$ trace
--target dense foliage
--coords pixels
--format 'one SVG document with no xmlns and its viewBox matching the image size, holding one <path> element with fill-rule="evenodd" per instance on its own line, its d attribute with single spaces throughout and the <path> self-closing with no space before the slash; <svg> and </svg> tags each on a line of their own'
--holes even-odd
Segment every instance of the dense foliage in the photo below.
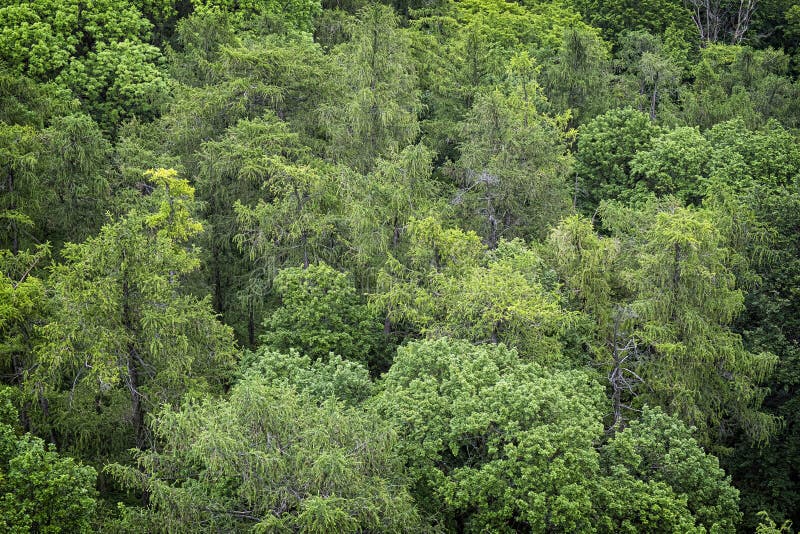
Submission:
<svg viewBox="0 0 800 534">
<path fill-rule="evenodd" d="M 800 7 L 789 0 L 714 1 L 534 0 L 321 1 L 315 0 L 7 0 L 0 3 L 0 530 L 14 532 L 429 532 L 791 532 L 800 508 Z"/>
</svg>

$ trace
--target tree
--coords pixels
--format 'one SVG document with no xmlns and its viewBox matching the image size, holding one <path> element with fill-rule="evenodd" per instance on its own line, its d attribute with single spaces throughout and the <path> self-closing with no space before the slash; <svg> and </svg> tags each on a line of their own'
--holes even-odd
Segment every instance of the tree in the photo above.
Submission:
<svg viewBox="0 0 800 534">
<path fill-rule="evenodd" d="M 43 152 L 40 158 L 40 171 L 52 193 L 47 208 L 47 217 L 42 224 L 43 235 L 58 244 L 68 240 L 76 241 L 84 239 L 97 232 L 102 224 L 102 212 L 106 208 L 110 195 L 110 165 L 111 147 L 109 142 L 105 140 L 99 127 L 87 114 L 75 114 L 56 118 L 42 133 Z"/>
<path fill-rule="evenodd" d="M 648 391 L 640 394 L 637 402 L 663 406 L 668 411 L 700 429 L 702 438 L 723 437 L 729 422 L 734 421 L 753 441 L 766 441 L 776 428 L 776 419 L 760 410 L 765 392 L 759 385 L 774 368 L 776 357 L 768 353 L 752 353 L 745 349 L 740 336 L 731 331 L 731 322 L 742 311 L 744 298 L 731 269 L 735 258 L 718 226 L 713 223 L 717 217 L 712 210 L 697 210 L 666 205 L 666 209 L 650 211 L 650 223 L 634 234 L 640 245 L 631 281 L 637 292 L 632 307 L 637 316 L 637 337 L 649 346 L 650 356 L 641 359 L 636 372 L 647 383 Z"/>
<path fill-rule="evenodd" d="M 595 118 L 580 128 L 577 138 L 577 151 L 575 157 L 579 188 L 575 193 L 577 204 L 587 214 L 593 213 L 601 200 L 621 198 L 628 190 L 634 189 L 636 183 L 631 174 L 631 162 L 637 153 L 652 146 L 653 139 L 663 131 L 651 122 L 646 115 L 631 108 L 624 108 L 610 111 Z"/>
<path fill-rule="evenodd" d="M 353 287 L 346 275 L 323 263 L 318 263 L 301 268 L 296 267 L 281 269 L 274 281 L 274 289 L 280 305 L 264 320 L 265 333 L 260 337 L 263 344 L 280 351 L 297 349 L 315 359 L 326 358 L 330 352 L 361 363 L 372 363 L 373 353 L 376 348 L 380 324 L 365 305 L 360 303 Z"/>
<path fill-rule="evenodd" d="M 474 346 L 464 341 L 445 338 L 433 341 L 416 341 L 401 347 L 374 403 L 379 412 L 396 427 L 415 497 L 424 510 L 440 514 L 443 527 L 464 532 L 576 531 L 662 532 L 666 529 L 684 532 L 734 532 L 739 518 L 737 493 L 713 456 L 706 454 L 681 422 L 656 410 L 644 409 L 641 421 L 605 440 L 602 422 L 605 400 L 602 387 L 590 371 L 557 370 L 524 360 L 503 345 Z"/>
<path fill-rule="evenodd" d="M 132 530 L 144 528 L 155 532 L 212 528 L 233 531 L 299 531 L 313 533 L 379 531 L 416 532 L 426 529 L 408 492 L 393 431 L 372 414 L 330 400 L 319 403 L 291 389 L 271 386 L 254 375 L 234 386 L 229 399 L 186 402 L 180 411 L 164 407 L 153 422 L 158 447 L 136 454 L 141 470 L 116 464 L 106 468 L 126 486 L 151 495 L 146 509 L 131 511 L 135 522 L 126 526 Z"/>
<path fill-rule="evenodd" d="M 403 30 L 398 28 L 398 20 L 392 9 L 375 2 L 359 12 L 359 20 L 350 42 L 337 48 L 337 58 L 345 72 L 348 94 L 341 103 L 335 102 L 323 109 L 323 119 L 329 133 L 329 148 L 332 158 L 361 172 L 367 172 L 373 168 L 377 157 L 399 150 L 415 140 L 419 132 L 417 120 L 419 101 L 409 55 L 409 41 Z"/>
<path fill-rule="evenodd" d="M 76 96 L 85 102 L 86 107 L 104 131 L 115 134 L 121 122 L 135 117 L 146 122 L 156 118 L 162 111 L 169 99 L 170 83 L 161 66 L 162 59 L 160 51 L 154 46 L 133 40 L 126 40 L 107 44 L 100 43 L 81 63 L 74 62 L 60 74 L 59 81 L 71 89 Z"/>
<path fill-rule="evenodd" d="M 548 258 L 558 274 L 566 297 L 563 302 L 567 308 L 584 314 L 576 322 L 580 325 L 575 330 L 580 333 L 580 344 L 592 359 L 592 363 L 606 373 L 611 394 L 612 421 L 609 428 L 619 430 L 624 428 L 631 409 L 629 398 L 635 394 L 641 379 L 634 369 L 639 363 L 640 354 L 635 335 L 635 315 L 630 306 L 631 295 L 619 273 L 626 267 L 620 239 L 597 235 L 590 220 L 577 216 L 572 216 L 562 220 L 552 231 L 548 239 Z M 588 322 L 589 327 L 583 333 L 581 327 Z"/>
<path fill-rule="evenodd" d="M 347 405 L 358 405 L 373 395 L 375 387 L 365 366 L 361 364 L 334 354 L 330 354 L 323 358 L 313 359 L 292 349 L 285 353 L 278 352 L 265 345 L 253 352 L 244 352 L 240 366 L 241 373 L 245 377 L 257 376 L 272 387 L 290 387 L 321 402 L 333 398 Z"/>
<path fill-rule="evenodd" d="M 248 341 L 251 346 L 256 342 L 255 328 L 261 302 L 272 279 L 282 263 L 280 256 L 296 243 L 291 241 L 284 249 L 270 249 L 262 258 L 275 263 L 265 265 L 254 262 L 255 256 L 249 258 L 247 249 L 243 250 L 236 246 L 234 239 L 241 231 L 235 207 L 237 204 L 252 209 L 264 195 L 263 188 L 266 183 L 275 184 L 275 190 L 281 185 L 278 162 L 302 161 L 308 150 L 299 143 L 297 135 L 290 132 L 286 124 L 280 121 L 272 113 L 251 121 L 244 120 L 229 128 L 221 140 L 204 142 L 199 153 L 199 174 L 197 178 L 198 197 L 205 202 L 205 217 L 210 226 L 204 240 L 208 252 L 209 284 L 213 289 L 215 311 L 223 315 L 226 323 L 236 326 L 240 337 Z M 277 245 L 280 234 L 276 231 L 265 238 Z M 267 201 L 280 202 L 285 199 L 267 197 Z M 287 261 L 295 260 L 297 256 L 291 256 Z"/>
<path fill-rule="evenodd" d="M 632 422 L 624 431 L 616 433 L 600 450 L 604 471 L 608 473 L 611 491 L 617 493 L 609 505 L 609 510 L 621 511 L 629 517 L 597 526 L 604 530 L 623 532 L 661 531 L 675 529 L 685 532 L 735 532 L 741 517 L 738 507 L 739 491 L 731 485 L 731 480 L 720 467 L 717 458 L 704 452 L 692 435 L 691 430 L 674 417 L 669 417 L 657 408 L 645 408 L 640 418 Z M 646 502 L 661 497 L 663 490 L 675 496 L 666 500 L 666 508 L 673 507 L 675 502 L 680 502 L 674 515 L 659 509 L 660 503 L 647 510 Z M 646 484 L 647 489 L 641 497 L 643 501 L 633 500 L 625 492 L 629 487 L 637 488 L 639 484 L 631 482 L 629 477 Z M 629 508 L 646 510 L 648 514 L 635 512 Z M 652 523 L 650 513 L 660 518 Z M 679 523 L 675 516 L 681 517 Z"/>
<path fill-rule="evenodd" d="M 544 530 L 561 528 L 576 531 L 591 528 L 592 502 L 590 483 L 600 467 L 592 442 L 602 431 L 599 408 L 603 401 L 602 389 L 585 373 L 577 371 L 553 372 L 521 359 L 503 345 L 473 346 L 465 341 L 445 339 L 417 342 L 401 347 L 385 379 L 383 392 L 375 400 L 381 415 L 391 421 L 400 434 L 402 450 L 419 504 L 426 510 L 441 512 L 446 528 L 472 532 L 483 531 L 508 532 L 518 529 Z"/>
<path fill-rule="evenodd" d="M 441 197 L 443 187 L 432 177 L 434 153 L 423 144 L 406 146 L 400 153 L 392 154 L 386 159 L 380 158 L 372 172 L 367 175 L 352 175 L 342 180 L 342 186 L 348 188 L 341 194 L 348 200 L 343 209 L 347 222 L 348 244 L 355 258 L 347 264 L 353 272 L 361 275 L 362 286 L 370 287 L 378 270 L 385 264 L 388 253 L 400 257 L 406 249 L 408 228 L 411 219 L 423 217 L 431 212 L 442 213 L 449 209 Z"/>
<path fill-rule="evenodd" d="M 631 176 L 636 179 L 636 188 L 639 192 L 629 191 L 629 198 L 650 192 L 658 196 L 673 195 L 685 203 L 698 203 L 701 197 L 698 193 L 703 189 L 702 184 L 706 175 L 712 148 L 703 135 L 696 128 L 680 127 L 654 138 L 651 147 L 639 151 L 630 162 Z"/>
<path fill-rule="evenodd" d="M 94 487 L 97 474 L 94 468 L 82 465 L 71 458 L 59 455 L 52 444 L 46 444 L 40 439 L 29 434 L 19 435 L 15 432 L 16 411 L 11 402 L 11 389 L 0 386 L 0 503 L 0 527 L 8 533 L 48 532 L 52 533 L 71 532 L 87 533 L 92 531 L 97 493 Z"/>
<path fill-rule="evenodd" d="M 545 68 L 544 75 L 546 81 L 545 86 L 548 100 L 558 112 L 570 112 L 572 124 L 584 122 L 607 110 L 611 76 L 611 68 L 609 47 L 592 29 L 570 28 L 564 31 L 563 40 L 555 55 Z"/>
<path fill-rule="evenodd" d="M 561 357 L 561 345 L 557 335 L 569 327 L 572 317 L 562 311 L 558 296 L 550 284 L 551 279 L 540 257 L 520 241 L 500 241 L 496 250 L 488 251 L 474 232 L 465 232 L 456 228 L 445 228 L 434 217 L 411 222 L 409 226 L 409 248 L 405 265 L 391 255 L 378 279 L 378 292 L 372 296 L 372 305 L 385 315 L 385 332 L 389 333 L 394 328 L 408 328 L 413 332 L 435 338 L 444 336 L 461 337 L 478 344 L 503 343 L 517 348 L 524 357 L 539 361 L 558 362 Z"/>
<path fill-rule="evenodd" d="M 203 13 L 216 10 L 228 12 L 237 23 L 243 26 L 254 25 L 254 21 L 264 18 L 267 23 L 277 24 L 279 27 L 286 26 L 294 30 L 309 32 L 313 29 L 314 18 L 321 13 L 321 0 L 190 0 L 196 11 Z"/>
<path fill-rule="evenodd" d="M 570 171 L 571 159 L 564 143 L 565 117 L 551 118 L 539 112 L 544 100 L 536 83 L 532 78 L 532 60 L 525 54 L 521 54 L 512 68 L 521 74 L 515 88 L 507 93 L 497 89 L 480 96 L 463 124 L 463 143 L 460 148 L 461 156 L 457 164 L 461 189 L 454 200 L 468 227 L 483 236 L 489 248 L 495 248 L 500 238 L 511 239 L 515 237 L 530 238 L 538 237 L 567 210 L 569 201 L 566 177 Z"/>
<path fill-rule="evenodd" d="M 16 254 L 30 241 L 37 241 L 31 232 L 36 220 L 40 217 L 47 191 L 37 171 L 38 159 L 41 153 L 41 142 L 35 129 L 29 126 L 9 125 L 0 122 L 0 153 L 3 163 L 0 169 L 0 178 L 2 185 L 0 189 L 0 224 L 4 226 L 2 245 Z"/>
<path fill-rule="evenodd" d="M 684 0 L 685 5 L 692 10 L 692 19 L 697 28 L 701 42 L 706 43 L 714 43 L 727 40 L 732 44 L 739 44 L 747 31 L 758 2 L 754 0 L 745 0 L 737 2 L 729 0 Z"/>
<path fill-rule="evenodd" d="M 42 330 L 44 341 L 37 350 L 39 366 L 28 377 L 28 388 L 53 402 L 43 406 L 43 424 L 52 429 L 67 446 L 89 448 L 84 451 L 90 457 L 116 453 L 134 446 L 141 449 L 151 444 L 145 416 L 163 402 L 177 402 L 187 391 L 208 392 L 217 390 L 227 381 L 234 348 L 230 329 L 217 321 L 207 300 L 199 300 L 181 293 L 181 279 L 200 265 L 196 251 L 185 246 L 186 241 L 203 229 L 193 217 L 193 189 L 172 170 L 161 169 L 148 173 L 154 190 L 124 217 L 106 224 L 98 235 L 81 244 L 66 244 L 63 253 L 66 263 L 53 267 L 50 280 L 55 316 Z"/>
<path fill-rule="evenodd" d="M 602 30 L 604 37 L 615 40 L 625 32 L 633 30 L 643 30 L 653 33 L 660 33 L 672 25 L 679 28 L 694 28 L 691 19 L 681 0 L 649 0 L 645 1 L 623 0 L 574 0 L 570 2 L 589 24 Z"/>
<path fill-rule="evenodd" d="M 682 75 L 682 69 L 677 59 L 663 43 L 661 38 L 644 31 L 624 33 L 621 40 L 620 58 L 628 72 L 634 79 L 638 90 L 637 107 L 639 111 L 649 110 L 650 121 L 656 121 L 658 109 L 664 104 L 664 97 L 674 93 L 680 83 Z"/>
</svg>

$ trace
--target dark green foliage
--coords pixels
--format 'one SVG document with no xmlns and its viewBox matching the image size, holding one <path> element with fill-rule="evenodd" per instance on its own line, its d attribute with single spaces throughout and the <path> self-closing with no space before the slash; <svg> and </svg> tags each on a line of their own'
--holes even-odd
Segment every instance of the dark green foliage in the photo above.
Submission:
<svg viewBox="0 0 800 534">
<path fill-rule="evenodd" d="M 631 162 L 638 152 L 650 148 L 653 139 L 661 133 L 661 129 L 652 123 L 645 114 L 629 108 L 610 111 L 594 119 L 579 130 L 577 139 L 576 168 L 579 190 L 575 193 L 579 206 L 588 213 L 594 212 L 600 200 L 619 198 L 635 187 L 636 181 L 631 175 Z"/>
</svg>

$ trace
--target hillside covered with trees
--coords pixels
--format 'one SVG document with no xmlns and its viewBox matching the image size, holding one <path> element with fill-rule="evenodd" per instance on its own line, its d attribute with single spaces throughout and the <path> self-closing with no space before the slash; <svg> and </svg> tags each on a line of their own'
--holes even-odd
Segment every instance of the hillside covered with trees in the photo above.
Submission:
<svg viewBox="0 0 800 534">
<path fill-rule="evenodd" d="M 132 532 L 709 532 L 791 533 L 800 520 L 800 6 L 794 0 L 398 0 L 384 4 L 357 0 L 0 0 L 0 532 Z"/>
</svg>

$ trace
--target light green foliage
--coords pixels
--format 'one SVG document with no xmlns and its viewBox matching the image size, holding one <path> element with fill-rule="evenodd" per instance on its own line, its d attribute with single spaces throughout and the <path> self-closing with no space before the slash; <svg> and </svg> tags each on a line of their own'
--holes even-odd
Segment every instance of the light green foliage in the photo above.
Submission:
<svg viewBox="0 0 800 534">
<path fill-rule="evenodd" d="M 360 300 L 346 274 L 342 273 L 323 263 L 319 263 L 303 268 L 292 267 L 281 270 L 274 280 L 274 290 L 280 302 L 279 306 L 264 322 L 265 333 L 260 337 L 263 344 L 278 350 L 297 349 L 315 359 L 326 358 L 330 352 L 361 363 L 370 362 L 380 330 L 380 324 Z"/>
<path fill-rule="evenodd" d="M 605 401 L 601 386 L 587 372 L 556 371 L 519 359 L 515 351 L 499 346 L 474 346 L 459 340 L 441 339 L 434 341 L 415 342 L 400 348 L 393 367 L 385 376 L 383 390 L 374 401 L 380 412 L 396 425 L 418 502 L 424 508 L 441 513 L 445 527 L 468 532 L 487 531 L 497 532 L 563 530 L 575 532 L 733 532 L 739 517 L 737 493 L 713 456 L 705 454 L 681 421 L 646 407 L 640 420 L 601 445 Z"/>
<path fill-rule="evenodd" d="M 461 188 L 454 201 L 468 228 L 481 234 L 490 248 L 496 247 L 500 237 L 511 239 L 515 237 L 530 238 L 542 236 L 549 225 L 558 220 L 568 208 L 568 194 L 567 176 L 570 171 L 571 159 L 565 145 L 565 117 L 561 116 L 554 119 L 543 114 L 540 109 L 544 104 L 544 98 L 534 78 L 535 68 L 532 59 L 526 54 L 521 54 L 511 63 L 510 70 L 515 79 L 511 90 L 507 93 L 498 89 L 480 96 L 463 124 L 463 142 L 460 148 L 461 156 L 457 164 Z"/>
<path fill-rule="evenodd" d="M 690 512 L 699 525 L 690 531 L 702 532 L 734 532 L 741 516 L 738 510 L 739 491 L 731 485 L 731 481 L 720 468 L 717 458 L 704 452 L 692 436 L 692 432 L 677 419 L 666 415 L 658 409 L 645 408 L 641 416 L 622 432 L 618 432 L 601 450 L 604 468 L 610 472 L 612 481 L 625 480 L 632 476 L 652 487 L 667 486 Z M 648 525 L 639 525 L 642 531 L 689 531 L 688 525 L 674 523 L 670 529 L 656 523 Z M 610 506 L 627 506 L 624 500 Z M 618 524 L 610 530 L 620 531 Z M 654 492 L 648 499 L 653 499 L 658 493 Z M 630 526 L 621 531 L 632 532 Z M 633 506 L 640 505 L 634 501 Z"/>
<path fill-rule="evenodd" d="M 476 343 L 505 343 L 518 348 L 524 356 L 542 361 L 557 362 L 561 353 L 557 335 L 570 324 L 571 316 L 562 311 L 557 295 L 550 286 L 551 278 L 538 255 L 519 241 L 500 242 L 496 250 L 488 251 L 476 234 L 455 229 L 446 229 L 434 218 L 410 221 L 408 263 L 404 265 L 391 256 L 378 279 L 378 293 L 372 296 L 372 305 L 386 314 L 389 325 L 411 329 L 431 337 L 450 336 L 463 337 Z"/>
<path fill-rule="evenodd" d="M 176 26 L 174 47 L 167 48 L 166 55 L 169 61 L 170 72 L 173 77 L 182 83 L 192 86 L 201 86 L 217 81 L 219 76 L 216 67 L 222 45 L 236 46 L 240 42 L 228 12 L 216 10 L 201 10 L 179 20 Z M 183 99 L 178 98 L 176 102 L 180 103 Z"/>
<path fill-rule="evenodd" d="M 622 239 L 597 235 L 590 220 L 577 216 L 573 216 L 563 220 L 552 230 L 547 243 L 547 257 L 557 272 L 561 282 L 567 308 L 578 312 L 572 334 L 572 343 L 581 347 L 584 358 L 588 356 L 592 365 L 599 367 L 606 375 L 610 389 L 612 414 L 610 428 L 621 429 L 630 415 L 629 396 L 634 395 L 642 379 L 634 370 L 641 355 L 634 332 L 636 313 L 629 307 L 632 294 L 629 280 L 622 275 L 636 259 L 626 254 Z"/>
<path fill-rule="evenodd" d="M 329 103 L 339 91 L 342 80 L 341 66 L 324 54 L 322 48 L 306 36 L 285 36 L 272 35 L 246 40 L 242 46 L 227 45 L 221 48 L 219 60 L 214 70 L 220 74 L 239 91 L 250 98 L 251 106 L 265 105 L 274 111 L 279 118 L 288 122 L 294 130 L 311 139 L 324 138 L 324 127 L 320 123 L 318 108 Z"/>
<path fill-rule="evenodd" d="M 478 21 L 484 29 L 483 37 L 504 49 L 507 55 L 525 48 L 554 49 L 559 46 L 565 29 L 570 27 L 587 28 L 579 14 L 560 3 L 541 2 L 511 2 L 504 0 L 468 0 L 451 3 L 457 20 L 466 25 Z"/>
<path fill-rule="evenodd" d="M 137 10 L 132 3 L 125 0 L 97 0 L 89 3 L 79 0 L 37 0 L 31 1 L 11 0 L 0 9 L 0 61 L 13 70 L 40 80 L 49 80 L 75 59 L 80 59 L 92 50 L 87 45 L 109 44 L 127 39 L 138 41 L 147 39 L 151 25 Z"/>
<path fill-rule="evenodd" d="M 149 120 L 158 112 L 167 95 L 168 87 L 166 78 L 157 67 L 161 52 L 144 42 L 149 39 L 151 26 L 132 3 L 125 0 L 100 0 L 89 3 L 78 0 L 38 0 L 31 2 L 11 2 L 0 10 L 0 65 L 40 81 L 55 81 L 72 90 L 105 131 L 114 132 L 122 120 L 136 115 Z"/>
<path fill-rule="evenodd" d="M 38 532 L 51 534 L 64 533 L 87 533 L 92 531 L 97 492 L 94 488 L 97 472 L 91 467 L 82 465 L 71 458 L 59 455 L 52 444 L 46 444 L 40 439 L 29 434 L 17 435 L 14 428 L 17 413 L 10 401 L 11 393 L 9 388 L 1 387 L 0 397 L 0 529 L 11 534 Z"/>
<path fill-rule="evenodd" d="M 443 309 L 441 318 L 428 326 L 426 330 L 431 334 L 465 338 L 476 343 L 501 342 L 518 349 L 523 356 L 541 362 L 558 362 L 561 345 L 556 339 L 569 325 L 573 318 L 562 310 L 556 293 L 545 287 L 548 275 L 539 256 L 519 241 L 501 241 L 496 250 L 489 252 L 484 260 L 466 268 L 462 275 L 441 278 L 435 286 L 434 294 L 439 295 Z"/>
<path fill-rule="evenodd" d="M 41 270 L 48 259 L 50 251 L 47 246 L 41 245 L 34 251 L 24 250 L 15 255 L 10 250 L 0 250 L 0 365 L 7 377 L 7 381 L 16 385 L 23 381 L 26 375 L 36 364 L 32 360 L 33 348 L 38 340 L 35 325 L 42 323 L 48 312 L 45 284 L 36 274 Z"/>
<path fill-rule="evenodd" d="M 590 530 L 593 522 L 592 479 L 598 475 L 599 463 L 593 443 L 602 432 L 601 418 L 603 397 L 601 388 L 584 373 L 576 371 L 554 372 L 518 358 L 516 352 L 501 345 L 474 346 L 464 341 L 441 339 L 410 344 L 400 348 L 391 370 L 385 375 L 384 390 L 375 401 L 382 415 L 392 421 L 400 433 L 402 447 L 420 506 L 443 513 L 448 528 L 475 531 L 512 532 L 518 527 L 540 532 L 549 529 Z"/>
<path fill-rule="evenodd" d="M 714 146 L 715 152 L 709 172 L 712 181 L 721 180 L 736 191 L 742 192 L 753 186 L 758 187 L 779 188 L 792 185 L 800 173 L 800 148 L 794 135 L 774 120 L 769 121 L 764 127 L 756 130 L 748 129 L 741 119 L 733 119 L 716 125 L 705 133 L 705 137 Z"/>
<path fill-rule="evenodd" d="M 631 176 L 630 166 L 631 161 L 638 152 L 650 148 L 653 139 L 661 132 L 660 128 L 650 122 L 645 114 L 628 108 L 610 111 L 597 117 L 579 129 L 577 139 L 576 168 L 579 178 L 579 191 L 575 194 L 579 206 L 589 213 L 593 212 L 601 200 L 618 198 L 634 187 L 636 182 Z"/>
<path fill-rule="evenodd" d="M 792 522 L 788 520 L 784 521 L 779 527 L 766 511 L 760 511 L 757 516 L 760 518 L 759 523 L 756 529 L 756 534 L 777 534 L 792 533 Z"/>
<path fill-rule="evenodd" d="M 153 423 L 160 446 L 136 456 L 141 470 L 114 464 L 107 469 L 129 488 L 149 492 L 149 505 L 140 518 L 139 527 L 154 532 L 180 532 L 213 529 L 232 531 L 325 533 L 375 531 L 418 532 L 424 529 L 407 490 L 393 432 L 373 415 L 329 400 L 321 404 L 288 388 L 277 388 L 252 375 L 234 387 L 229 400 L 207 400 L 185 403 L 181 411 L 164 408 Z"/>
<path fill-rule="evenodd" d="M 87 115 L 76 114 L 53 118 L 49 127 L 39 131 L 30 126 L 0 124 L 0 156 L 4 161 L 0 174 L 0 224 L 5 229 L 1 243 L 15 252 L 31 244 L 41 242 L 44 235 L 57 243 L 71 237 L 79 237 L 94 230 L 93 225 L 99 226 L 100 209 L 108 195 L 107 174 L 110 148 L 96 125 Z M 80 223 L 78 231 L 72 228 Z"/>
<path fill-rule="evenodd" d="M 301 392 L 321 401 L 331 398 L 350 404 L 360 403 L 371 396 L 374 388 L 367 369 L 363 365 L 334 354 L 314 360 L 308 356 L 302 355 L 293 348 L 286 353 L 277 352 L 267 347 L 262 347 L 254 352 L 246 352 L 243 356 L 240 366 L 242 374 L 246 377 L 253 375 L 260 377 L 268 384 L 275 387 L 290 386 Z"/>
<path fill-rule="evenodd" d="M 371 275 L 385 263 L 388 253 L 399 254 L 405 247 L 407 225 L 412 218 L 422 216 L 432 212 L 445 212 L 447 208 L 438 196 L 442 187 L 431 177 L 434 153 L 423 144 L 409 146 L 387 159 L 379 159 L 374 170 L 366 176 L 355 175 L 342 180 L 342 185 L 347 188 L 342 195 L 350 201 L 344 207 L 350 237 L 348 245 L 352 247 L 355 257 L 354 265 L 365 275 Z"/>
<path fill-rule="evenodd" d="M 418 134 L 417 114 L 419 110 L 419 97 L 416 90 L 409 50 L 410 43 L 406 33 L 398 27 L 398 20 L 391 8 L 375 3 L 359 11 L 359 22 L 354 29 L 351 41 L 337 48 L 337 59 L 345 73 L 345 92 L 342 103 L 335 102 L 323 108 L 323 121 L 329 133 L 330 142 L 328 148 L 332 157 L 360 172 L 367 172 L 373 168 L 377 157 L 385 156 L 410 144 Z"/>
<path fill-rule="evenodd" d="M 289 262 L 307 265 L 313 260 L 329 257 L 333 252 L 331 246 L 337 236 L 336 217 L 339 201 L 335 170 L 309 154 L 309 150 L 299 142 L 297 134 L 292 133 L 284 123 L 273 118 L 266 118 L 242 124 L 230 133 L 231 143 L 241 143 L 243 147 L 232 154 L 231 170 L 239 174 L 239 179 L 262 183 L 262 197 L 255 207 L 236 202 L 236 213 L 242 232 L 236 239 L 239 245 L 249 252 L 252 260 L 258 257 L 277 260 L 271 269 L 273 274 L 276 267 Z M 272 150 L 264 152 L 263 145 L 272 146 Z M 241 159 L 240 152 L 248 158 Z"/>
<path fill-rule="evenodd" d="M 115 393 L 121 390 L 127 393 L 130 413 L 126 421 L 117 421 L 118 428 L 134 430 L 135 441 L 117 444 L 120 451 L 132 446 L 145 447 L 147 434 L 143 415 L 162 402 L 175 401 L 186 391 L 213 391 L 226 379 L 234 348 L 229 328 L 219 323 L 209 309 L 209 303 L 181 294 L 181 279 L 198 267 L 197 253 L 185 246 L 185 240 L 201 231 L 201 226 L 193 217 L 193 189 L 172 170 L 159 169 L 150 173 L 149 178 L 155 185 L 153 193 L 124 217 L 106 224 L 98 235 L 81 244 L 67 244 L 64 249 L 65 264 L 55 266 L 50 279 L 56 315 L 42 330 L 45 341 L 36 352 L 41 366 L 30 377 L 28 387 L 57 398 L 66 390 L 71 401 L 61 407 L 67 412 L 77 410 L 89 419 L 86 425 L 62 426 L 44 413 L 45 422 L 63 436 L 73 436 L 70 444 L 79 446 L 82 439 L 91 439 L 92 412 L 102 416 L 104 399 L 108 398 L 109 406 L 119 406 Z M 98 404 L 89 409 L 80 401 Z M 87 430 L 89 437 L 77 439 Z"/>
</svg>

